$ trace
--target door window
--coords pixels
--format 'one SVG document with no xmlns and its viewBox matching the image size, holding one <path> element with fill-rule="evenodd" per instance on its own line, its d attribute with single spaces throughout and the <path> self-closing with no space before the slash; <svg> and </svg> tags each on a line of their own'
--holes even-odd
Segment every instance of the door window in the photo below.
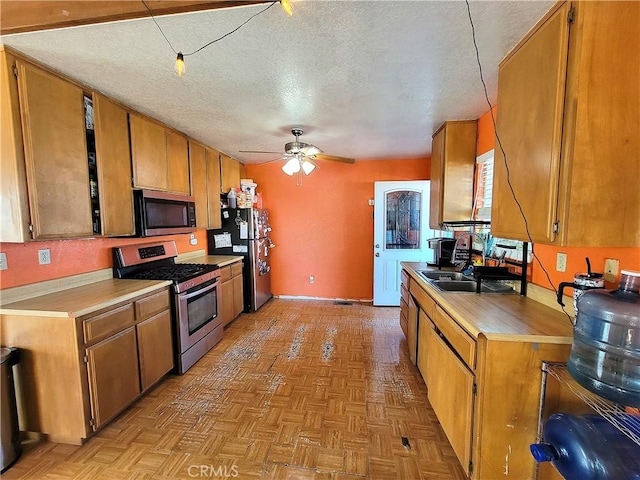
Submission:
<svg viewBox="0 0 640 480">
<path fill-rule="evenodd" d="M 386 194 L 386 216 L 385 249 L 420 249 L 421 214 L 421 193 L 414 191 L 393 191 Z"/>
</svg>

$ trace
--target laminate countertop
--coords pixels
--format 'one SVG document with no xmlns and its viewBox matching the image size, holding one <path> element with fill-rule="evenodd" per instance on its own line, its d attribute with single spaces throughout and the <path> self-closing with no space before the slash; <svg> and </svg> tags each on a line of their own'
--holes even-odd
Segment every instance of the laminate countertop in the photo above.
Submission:
<svg viewBox="0 0 640 480">
<path fill-rule="evenodd" d="M 179 261 L 176 263 L 189 263 L 212 264 L 220 266 L 218 267 L 223 267 L 243 260 L 244 256 L 220 255 L 203 255 L 201 256 L 190 257 L 183 261 Z"/>
<path fill-rule="evenodd" d="M 139 296 L 159 290 L 171 284 L 171 281 L 119 279 L 112 278 L 67 289 L 6 304 L 0 305 L 0 315 L 22 315 L 73 318 L 89 314 L 135 298 Z"/>
<path fill-rule="evenodd" d="M 536 342 L 545 343 L 571 344 L 573 337 L 573 326 L 569 317 L 563 313 L 534 300 L 515 293 L 488 293 L 454 292 L 442 291 L 431 284 L 416 272 L 435 269 L 422 262 L 402 262 L 402 265 L 411 278 L 411 282 L 415 282 L 424 290 L 468 333 L 476 339 L 481 335 L 491 340 Z"/>
</svg>

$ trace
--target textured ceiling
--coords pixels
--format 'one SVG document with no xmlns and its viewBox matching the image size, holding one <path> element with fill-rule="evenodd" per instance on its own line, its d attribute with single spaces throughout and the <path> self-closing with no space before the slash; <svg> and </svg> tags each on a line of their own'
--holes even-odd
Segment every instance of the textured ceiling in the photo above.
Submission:
<svg viewBox="0 0 640 480">
<path fill-rule="evenodd" d="M 253 163 L 274 159 L 278 155 L 238 153 L 242 150 L 284 151 L 284 143 L 292 141 L 291 126 L 301 126 L 305 131 L 302 140 L 320 147 L 325 153 L 362 159 L 422 157 L 431 154 L 431 135 L 443 121 L 479 118 L 488 108 L 480 80 L 466 3 L 462 1 L 295 1 L 295 15 L 288 18 L 276 4 L 231 35 L 185 59 L 186 75 L 180 79 L 173 71 L 175 55 L 151 18 L 13 35 L 2 37 L 2 42 L 118 100 L 244 162 Z M 491 102 L 496 100 L 498 62 L 555 2 L 551 1 L 470 1 L 483 71 Z M 266 4 L 156 18 L 175 50 L 189 53 L 235 28 L 250 17 L 265 8 Z"/>
</svg>

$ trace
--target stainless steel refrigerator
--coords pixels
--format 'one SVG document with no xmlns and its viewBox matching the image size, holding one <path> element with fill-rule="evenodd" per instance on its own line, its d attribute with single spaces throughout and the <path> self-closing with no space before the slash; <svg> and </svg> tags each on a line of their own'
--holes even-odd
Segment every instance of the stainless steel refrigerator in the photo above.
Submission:
<svg viewBox="0 0 640 480">
<path fill-rule="evenodd" d="M 244 312 L 256 311 L 267 301 L 272 297 L 270 273 L 270 251 L 273 245 L 269 235 L 271 231 L 267 209 L 244 209 L 224 208 L 222 212 L 222 228 L 208 230 L 208 254 L 213 255 L 232 255 L 244 257 L 243 277 L 244 285 Z"/>
</svg>

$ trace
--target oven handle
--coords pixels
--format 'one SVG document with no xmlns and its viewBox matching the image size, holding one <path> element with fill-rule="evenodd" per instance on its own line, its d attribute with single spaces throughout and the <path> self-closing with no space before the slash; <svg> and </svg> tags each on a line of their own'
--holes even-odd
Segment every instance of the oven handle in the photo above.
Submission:
<svg viewBox="0 0 640 480">
<path fill-rule="evenodd" d="M 195 296 L 198 296 L 210 291 L 217 287 L 219 284 L 220 280 L 218 277 L 215 282 L 211 284 L 204 288 L 195 291 L 189 294 L 180 294 L 180 297 L 185 300 L 187 300 Z"/>
</svg>

